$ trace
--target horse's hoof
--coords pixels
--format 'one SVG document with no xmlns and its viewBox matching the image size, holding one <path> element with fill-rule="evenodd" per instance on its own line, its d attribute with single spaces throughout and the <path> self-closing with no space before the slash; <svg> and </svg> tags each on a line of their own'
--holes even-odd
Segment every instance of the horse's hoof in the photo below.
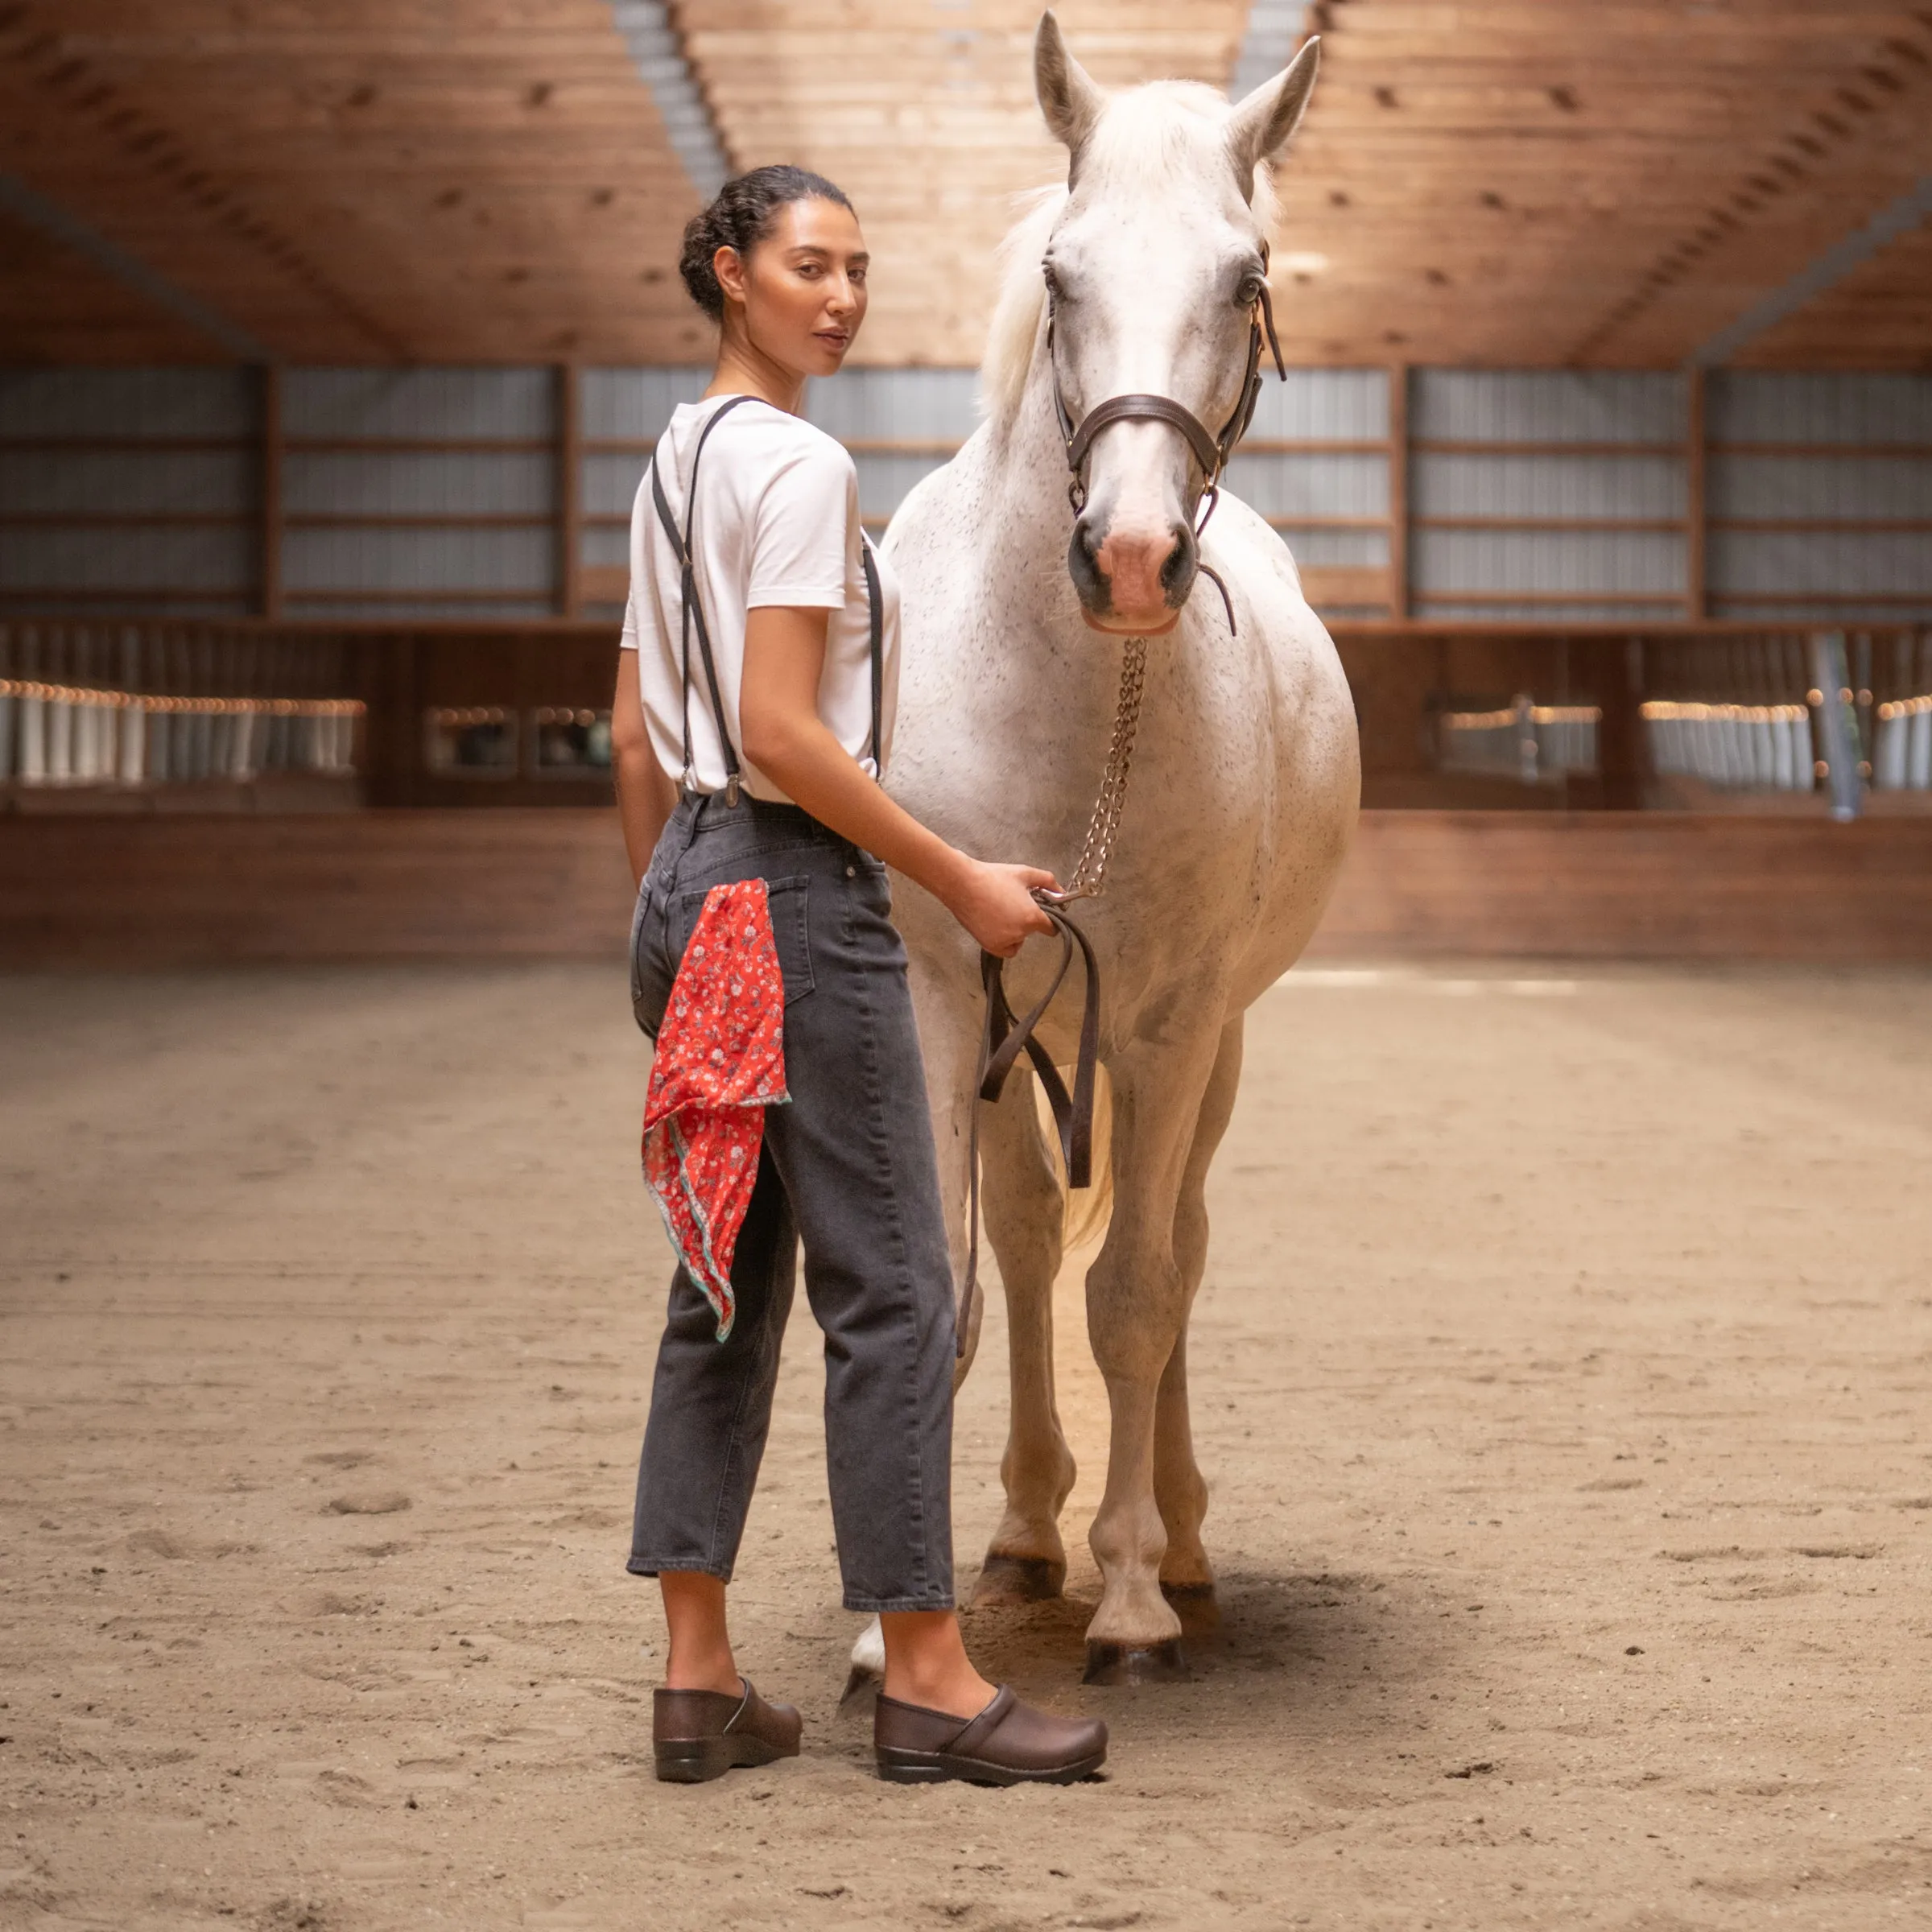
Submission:
<svg viewBox="0 0 1932 1932">
<path fill-rule="evenodd" d="M 1083 1682 L 1096 1685 L 1127 1685 L 1189 1681 L 1192 1678 L 1179 1639 L 1169 1639 L 1151 1646 L 1132 1646 L 1114 1641 L 1089 1639 L 1086 1645 L 1088 1664 Z"/>
<path fill-rule="evenodd" d="M 1197 1583 L 1162 1583 L 1160 1587 L 1165 1600 L 1181 1619 L 1184 1634 L 1214 1629 L 1220 1624 L 1220 1613 L 1213 1581 Z"/>
<path fill-rule="evenodd" d="M 1018 1605 L 1054 1600 L 1063 1595 L 1065 1575 L 1065 1563 L 1043 1558 L 990 1554 L 985 1558 L 971 1600 L 975 1608 Z"/>
</svg>

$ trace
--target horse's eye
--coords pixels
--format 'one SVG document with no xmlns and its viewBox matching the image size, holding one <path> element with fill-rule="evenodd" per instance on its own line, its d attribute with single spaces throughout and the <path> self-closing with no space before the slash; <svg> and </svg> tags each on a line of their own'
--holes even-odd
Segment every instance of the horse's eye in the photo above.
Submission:
<svg viewBox="0 0 1932 1932">
<path fill-rule="evenodd" d="M 1249 308 L 1260 300 L 1265 287 L 1264 279 L 1259 273 L 1251 273 L 1243 278 L 1237 288 L 1235 306 L 1243 309 Z"/>
<path fill-rule="evenodd" d="M 1063 299 L 1064 291 L 1059 279 L 1051 262 L 1044 262 L 1042 266 L 1042 274 L 1046 288 L 1050 299 L 1058 301 Z"/>
</svg>

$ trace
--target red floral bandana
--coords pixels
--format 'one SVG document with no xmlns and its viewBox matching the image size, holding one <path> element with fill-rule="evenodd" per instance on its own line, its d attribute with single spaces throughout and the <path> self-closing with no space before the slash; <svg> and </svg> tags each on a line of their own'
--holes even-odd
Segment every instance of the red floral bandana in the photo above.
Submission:
<svg viewBox="0 0 1932 1932">
<path fill-rule="evenodd" d="M 782 1046 L 784 993 L 763 879 L 712 887 L 683 956 L 658 1033 L 643 1119 L 643 1174 L 678 1254 L 718 1315 L 717 1340 L 729 1337 L 736 1311 L 729 1271 L 755 1181 L 762 1139 L 764 1108 L 788 1101 Z"/>
</svg>

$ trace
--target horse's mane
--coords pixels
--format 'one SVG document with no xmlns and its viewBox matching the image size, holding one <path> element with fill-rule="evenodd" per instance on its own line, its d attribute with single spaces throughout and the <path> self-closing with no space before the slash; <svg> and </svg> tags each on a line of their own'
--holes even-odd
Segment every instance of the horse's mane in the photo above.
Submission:
<svg viewBox="0 0 1932 1932">
<path fill-rule="evenodd" d="M 1068 196 L 1066 187 L 1057 184 L 1022 196 L 1023 212 L 1001 242 L 1000 285 L 980 370 L 980 398 L 983 412 L 1003 427 L 1017 411 L 1026 382 L 1045 300 L 1045 287 L 1040 266 L 1047 239 Z"/>
<path fill-rule="evenodd" d="M 1226 99 L 1208 86 L 1191 82 L 1160 82 L 1143 86 L 1113 98 L 1091 136 L 1082 159 L 1084 180 L 1098 174 L 1108 187 L 1130 192 L 1166 187 L 1202 159 L 1204 147 L 1218 149 L 1228 112 Z M 1022 213 L 1001 243 L 1000 286 L 980 374 L 983 411 L 1001 427 L 1011 421 L 1023 392 L 1045 303 L 1045 290 L 1040 266 L 1049 237 L 1068 197 L 1066 186 L 1055 184 L 1021 196 Z M 1257 166 L 1250 200 L 1264 237 L 1273 231 L 1278 206 L 1270 169 Z"/>
</svg>

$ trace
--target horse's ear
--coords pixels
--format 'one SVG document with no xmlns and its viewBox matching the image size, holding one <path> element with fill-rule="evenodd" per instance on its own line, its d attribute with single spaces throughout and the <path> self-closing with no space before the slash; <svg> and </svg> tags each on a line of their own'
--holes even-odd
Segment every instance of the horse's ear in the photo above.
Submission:
<svg viewBox="0 0 1932 1932">
<path fill-rule="evenodd" d="M 1042 14 L 1036 34 L 1034 58 L 1036 95 L 1050 130 L 1066 145 L 1075 160 L 1105 108 L 1106 96 L 1067 49 L 1055 14 L 1050 9 Z"/>
<path fill-rule="evenodd" d="M 1257 88 L 1236 107 L 1228 125 L 1227 139 L 1245 196 L 1248 193 L 1255 167 L 1275 158 L 1293 134 L 1307 105 L 1319 64 L 1319 36 L 1307 39 L 1285 72 Z"/>
</svg>

